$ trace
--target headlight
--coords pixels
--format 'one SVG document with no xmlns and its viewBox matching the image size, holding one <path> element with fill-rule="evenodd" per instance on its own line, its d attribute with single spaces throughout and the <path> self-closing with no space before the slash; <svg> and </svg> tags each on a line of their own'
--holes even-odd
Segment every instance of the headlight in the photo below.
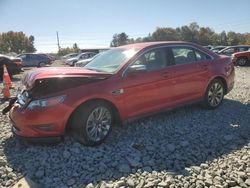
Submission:
<svg viewBox="0 0 250 188">
<path fill-rule="evenodd" d="M 46 108 L 51 107 L 57 105 L 61 103 L 63 103 L 64 99 L 65 101 L 65 96 L 58 96 L 56 97 L 52 97 L 50 98 L 37 100 L 31 101 L 27 107 L 27 109 L 32 110 L 36 108 Z"/>
</svg>

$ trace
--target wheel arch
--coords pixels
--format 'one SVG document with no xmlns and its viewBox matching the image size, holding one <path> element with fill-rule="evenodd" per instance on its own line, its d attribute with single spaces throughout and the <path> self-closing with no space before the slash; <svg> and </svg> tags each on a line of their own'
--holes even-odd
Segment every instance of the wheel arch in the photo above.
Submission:
<svg viewBox="0 0 250 188">
<path fill-rule="evenodd" d="M 223 83 L 224 89 L 224 93 L 227 94 L 228 90 L 228 85 L 226 79 L 222 76 L 217 76 L 213 78 L 208 82 L 208 84 L 206 88 L 208 87 L 211 82 L 217 79 L 221 81 Z"/>
<path fill-rule="evenodd" d="M 69 131 L 71 127 L 72 123 L 72 120 L 74 115 L 81 106 L 90 104 L 91 103 L 99 102 L 103 102 L 109 105 L 113 111 L 115 119 L 115 124 L 117 125 L 118 123 L 118 125 L 122 123 L 122 121 L 120 113 L 116 105 L 110 101 L 106 99 L 102 98 L 97 98 L 93 99 L 90 99 L 83 102 L 76 107 L 71 113 L 67 121 L 65 128 L 65 133 Z"/>
</svg>

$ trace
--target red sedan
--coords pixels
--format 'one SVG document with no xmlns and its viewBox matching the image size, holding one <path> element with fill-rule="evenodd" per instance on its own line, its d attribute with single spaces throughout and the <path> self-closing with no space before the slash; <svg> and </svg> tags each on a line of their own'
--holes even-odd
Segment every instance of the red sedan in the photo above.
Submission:
<svg viewBox="0 0 250 188">
<path fill-rule="evenodd" d="M 74 67 L 42 68 L 28 72 L 23 79 L 23 83 L 26 88 L 22 93 L 18 94 L 16 99 L 12 100 L 13 106 L 10 104 L 9 108 L 11 108 L 9 116 L 13 125 L 13 131 L 16 135 L 27 138 L 45 139 L 62 137 L 68 130 L 72 130 L 74 136 L 77 140 L 86 145 L 96 145 L 101 143 L 108 135 L 113 125 L 132 119 L 140 117 L 164 110 L 178 107 L 189 103 L 198 102 L 202 102 L 209 109 L 213 109 L 219 106 L 222 102 L 224 96 L 233 88 L 234 82 L 234 65 L 229 57 L 218 55 L 196 44 L 185 42 L 151 42 L 149 43 L 143 43 L 127 45 L 112 49 L 101 54 L 83 68 Z"/>
<path fill-rule="evenodd" d="M 245 66 L 250 63 L 250 52 L 249 50 L 247 51 L 238 52 L 233 54 L 232 55 L 232 61 L 236 64 L 240 66 Z"/>
</svg>

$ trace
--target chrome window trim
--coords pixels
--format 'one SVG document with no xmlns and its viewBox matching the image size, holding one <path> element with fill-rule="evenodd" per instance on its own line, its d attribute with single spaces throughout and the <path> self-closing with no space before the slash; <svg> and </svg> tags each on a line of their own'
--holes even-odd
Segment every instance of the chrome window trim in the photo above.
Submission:
<svg viewBox="0 0 250 188">
<path fill-rule="evenodd" d="M 185 44 L 173 44 L 175 45 L 167 44 L 169 45 L 165 45 L 153 47 L 143 51 L 137 56 L 137 58 L 130 63 L 123 72 L 122 75 L 123 78 L 126 74 L 125 74 L 130 65 L 137 61 L 142 55 L 143 55 L 149 52 L 149 51 L 161 48 L 174 47 L 185 47 L 194 49 L 201 52 L 205 54 L 211 58 L 211 60 L 214 60 L 214 57 L 202 50 L 197 48 L 197 47 L 191 45 Z M 176 65 L 171 65 L 173 66 L 177 65 L 175 64 Z"/>
</svg>

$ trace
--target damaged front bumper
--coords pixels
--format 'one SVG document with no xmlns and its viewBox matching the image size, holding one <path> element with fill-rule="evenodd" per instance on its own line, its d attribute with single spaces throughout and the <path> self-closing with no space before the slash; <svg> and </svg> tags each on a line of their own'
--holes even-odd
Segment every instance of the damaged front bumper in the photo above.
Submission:
<svg viewBox="0 0 250 188">
<path fill-rule="evenodd" d="M 35 142 L 47 143 L 58 141 L 63 137 L 66 124 L 67 124 L 68 116 L 71 114 L 67 114 L 72 110 L 70 106 L 63 103 L 53 107 L 49 108 L 43 108 L 31 110 L 26 108 L 28 103 L 24 102 L 27 100 L 25 92 L 22 92 L 22 94 L 16 96 L 18 97 L 13 98 L 9 101 L 9 105 L 3 109 L 2 113 L 5 114 L 9 112 L 9 118 L 11 122 L 12 126 L 12 130 L 14 134 L 20 138 L 30 141 Z"/>
</svg>

